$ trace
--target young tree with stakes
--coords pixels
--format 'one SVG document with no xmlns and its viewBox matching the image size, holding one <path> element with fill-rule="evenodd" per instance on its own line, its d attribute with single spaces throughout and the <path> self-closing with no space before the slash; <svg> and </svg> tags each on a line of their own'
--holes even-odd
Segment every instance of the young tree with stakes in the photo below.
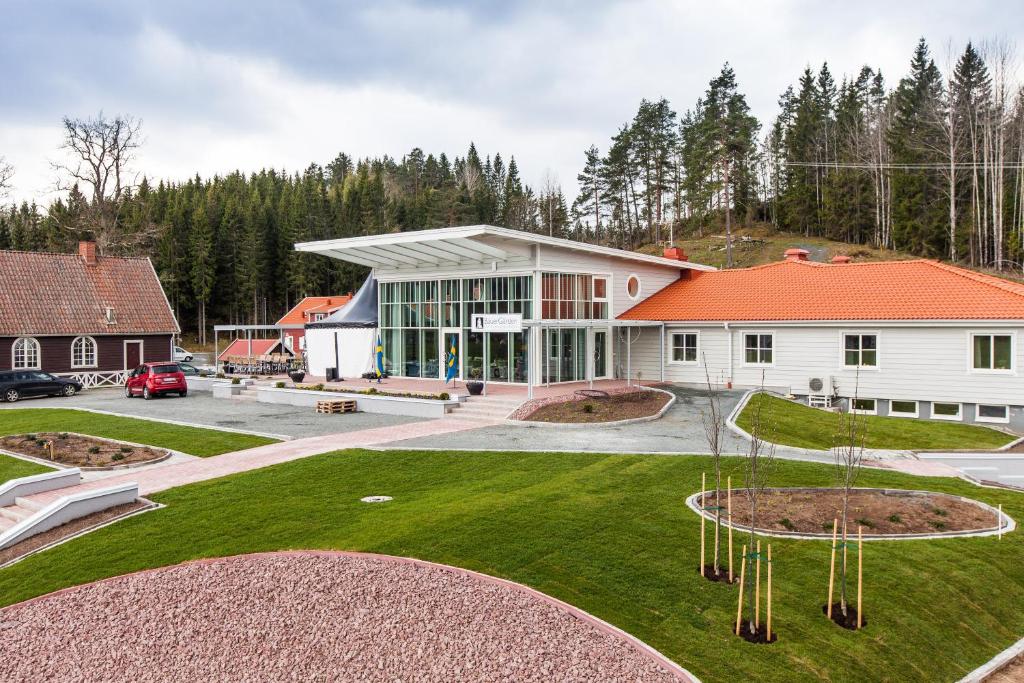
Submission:
<svg viewBox="0 0 1024 683">
<path fill-rule="evenodd" d="M 750 517 L 749 548 L 747 557 L 752 560 L 751 564 L 758 559 L 757 546 L 754 530 L 757 526 L 758 503 L 765 488 L 774 463 L 775 445 L 771 440 L 766 440 L 765 436 L 771 432 L 771 415 L 765 411 L 766 401 L 756 401 L 751 406 L 750 441 L 746 457 L 744 473 L 745 493 L 749 505 Z M 754 583 L 756 574 L 752 571 L 746 574 L 746 592 L 749 596 L 748 633 L 752 635 L 757 633 L 759 607 Z M 763 394 L 764 377 L 762 372 L 761 390 Z"/>
<path fill-rule="evenodd" d="M 717 386 L 712 383 L 706 360 L 702 355 L 706 380 L 708 405 L 706 409 L 701 411 L 702 422 L 706 438 L 713 461 L 715 493 L 714 499 L 715 525 L 713 564 L 713 574 L 716 579 L 720 573 L 720 559 L 722 514 L 721 475 L 721 454 L 726 431 L 725 418 L 721 408 L 720 394 Z M 702 493 L 702 507 L 708 510 Z M 703 565 L 700 571 L 704 572 Z"/>
<path fill-rule="evenodd" d="M 840 609 L 845 622 L 847 615 L 847 555 L 849 507 L 850 496 L 860 472 L 863 461 L 866 438 L 866 423 L 857 413 L 855 407 L 858 401 L 859 375 L 858 370 L 855 380 L 854 392 L 848 410 L 838 412 L 838 428 L 833 449 L 837 478 L 841 493 L 841 517 L 840 522 L 842 558 L 840 565 Z"/>
</svg>

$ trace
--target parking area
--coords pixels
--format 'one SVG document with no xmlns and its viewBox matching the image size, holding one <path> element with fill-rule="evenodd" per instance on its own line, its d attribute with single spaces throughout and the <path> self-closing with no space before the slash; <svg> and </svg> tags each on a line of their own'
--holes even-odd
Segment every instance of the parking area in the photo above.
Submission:
<svg viewBox="0 0 1024 683">
<path fill-rule="evenodd" d="M 312 409 L 242 400 L 215 399 L 211 392 L 191 391 L 186 398 L 168 397 L 145 401 L 140 398 L 128 399 L 124 397 L 121 389 L 93 389 L 70 398 L 50 398 L 28 399 L 14 404 L 0 403 L 0 410 L 27 408 L 85 408 L 132 416 L 170 420 L 218 428 L 225 428 L 298 438 L 350 432 L 381 427 L 398 426 L 423 421 L 419 418 L 362 413 L 326 415 L 316 414 Z"/>
</svg>

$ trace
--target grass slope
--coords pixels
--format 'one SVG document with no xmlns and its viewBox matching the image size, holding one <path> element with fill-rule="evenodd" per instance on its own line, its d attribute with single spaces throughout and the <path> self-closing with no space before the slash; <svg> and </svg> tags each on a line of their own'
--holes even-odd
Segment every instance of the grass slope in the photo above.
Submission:
<svg viewBox="0 0 1024 683">
<path fill-rule="evenodd" d="M 861 416 L 865 430 L 867 448 L 907 450 L 946 449 L 974 449 L 997 448 L 1010 442 L 1013 437 L 993 429 L 973 425 L 902 418 L 871 416 Z M 737 424 L 748 432 L 751 427 L 751 416 L 758 403 L 762 404 L 762 421 L 767 420 L 772 432 L 764 436 L 779 444 L 821 450 L 832 449 L 838 428 L 838 415 L 772 396 L 758 393 L 737 418 Z"/>
<path fill-rule="evenodd" d="M 819 541 L 773 540 L 775 607 L 773 622 L 781 640 L 772 646 L 750 645 L 730 635 L 736 607 L 736 589 L 698 577 L 699 519 L 682 505 L 711 463 L 705 457 L 580 454 L 448 453 L 350 451 L 315 457 L 167 491 L 154 497 L 169 507 L 125 520 L 0 571 L 0 602 L 8 604 L 77 583 L 195 558 L 280 549 L 314 548 L 359 550 L 414 557 L 461 566 L 522 582 L 591 612 L 638 636 L 708 681 L 888 681 L 955 680 L 1024 634 L 1024 564 L 1024 532 L 989 538 L 870 543 L 865 553 L 867 630 L 853 634 L 827 622 L 820 611 L 827 589 L 829 545 Z M 932 489 L 976 497 L 1024 520 L 1024 495 L 1007 490 L 977 488 L 959 480 L 915 478 L 888 471 L 864 471 L 859 485 Z M 828 485 L 833 481 L 831 466 L 782 460 L 773 474 L 771 485 Z M 380 506 L 358 503 L 367 494 L 388 494 L 396 500 Z M 726 458 L 726 471 L 738 480 L 740 459 Z"/>
<path fill-rule="evenodd" d="M 57 432 L 65 431 L 115 439 L 170 449 L 203 457 L 274 443 L 275 439 L 210 429 L 203 429 L 112 415 L 107 415 L 61 408 L 29 409 L 0 410 L 0 435 L 31 433 L 44 431 Z"/>
<path fill-rule="evenodd" d="M 33 475 L 51 471 L 51 468 L 32 462 L 0 454 L 0 484 L 1 484 L 11 479 Z"/>
</svg>

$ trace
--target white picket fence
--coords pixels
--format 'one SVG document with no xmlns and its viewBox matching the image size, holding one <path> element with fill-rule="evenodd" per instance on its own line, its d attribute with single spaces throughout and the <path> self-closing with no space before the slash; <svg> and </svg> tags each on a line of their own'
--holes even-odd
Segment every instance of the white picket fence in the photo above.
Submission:
<svg viewBox="0 0 1024 683">
<path fill-rule="evenodd" d="M 116 370 L 118 371 L 96 372 L 80 372 L 58 373 L 58 376 L 68 378 L 81 383 L 84 389 L 96 388 L 107 386 L 118 387 L 123 386 L 127 378 L 128 374 L 128 370 Z"/>
</svg>

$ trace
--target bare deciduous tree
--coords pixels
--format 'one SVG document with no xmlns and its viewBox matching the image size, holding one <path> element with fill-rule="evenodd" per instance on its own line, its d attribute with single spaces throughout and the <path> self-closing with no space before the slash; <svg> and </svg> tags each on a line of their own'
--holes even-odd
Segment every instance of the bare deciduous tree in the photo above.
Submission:
<svg viewBox="0 0 1024 683">
<path fill-rule="evenodd" d="M 11 179 L 14 174 L 13 166 L 7 162 L 5 156 L 0 156 L 0 198 L 6 197 L 10 190 L 11 186 Z"/>
<path fill-rule="evenodd" d="M 847 528 L 848 524 L 850 495 L 855 485 L 863 462 L 866 437 L 866 422 L 861 419 L 855 408 L 858 399 L 859 385 L 859 370 L 855 379 L 855 388 L 847 410 L 838 412 L 838 427 L 833 449 L 837 478 L 841 491 L 841 514 L 840 527 L 843 552 L 840 573 L 840 604 L 842 616 L 847 618 L 847 578 L 846 545 L 848 541 Z"/>
<path fill-rule="evenodd" d="M 137 177 L 130 168 L 141 142 L 141 121 L 130 116 L 118 115 L 109 120 L 101 111 L 96 118 L 75 119 L 63 117 L 64 138 L 60 149 L 65 152 L 65 160 L 51 164 L 58 175 L 56 186 L 58 190 L 69 191 L 75 187 L 86 190 L 90 204 L 83 225 L 65 227 L 84 231 L 92 234 L 101 253 L 127 246 L 119 224 L 119 211 L 122 200 L 135 186 Z"/>
<path fill-rule="evenodd" d="M 766 486 L 774 463 L 775 445 L 769 438 L 772 434 L 772 424 L 770 412 L 765 410 L 767 401 L 755 399 L 749 407 L 751 420 L 749 430 L 750 440 L 744 470 L 744 485 L 750 513 L 750 527 L 748 551 L 750 556 L 754 556 L 756 547 L 754 530 L 757 526 L 758 502 Z M 756 633 L 757 609 L 758 609 L 754 587 L 754 573 L 747 573 L 745 590 L 749 598 L 748 633 Z M 761 393 L 753 397 L 757 399 L 764 395 L 764 375 L 762 372 Z"/>
</svg>

